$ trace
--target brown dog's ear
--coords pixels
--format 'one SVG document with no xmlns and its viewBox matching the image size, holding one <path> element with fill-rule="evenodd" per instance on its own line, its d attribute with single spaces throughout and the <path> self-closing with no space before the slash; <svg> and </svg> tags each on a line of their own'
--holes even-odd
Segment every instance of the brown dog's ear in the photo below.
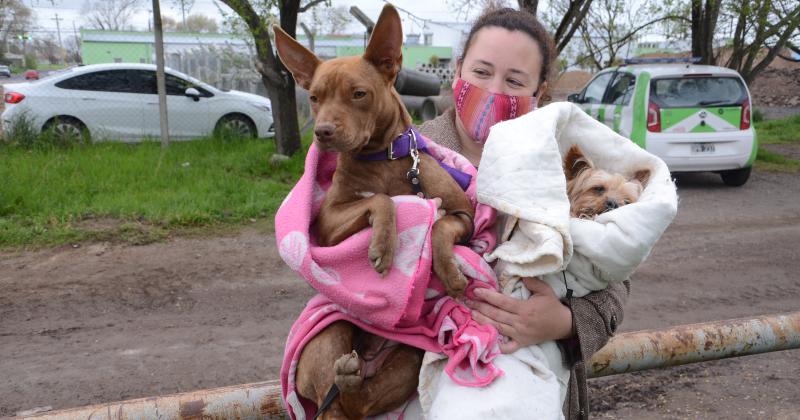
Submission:
<svg viewBox="0 0 800 420">
<path fill-rule="evenodd" d="M 281 60 L 286 67 L 292 74 L 297 84 L 307 90 L 309 90 L 312 79 L 320 60 L 310 51 L 290 36 L 278 25 L 273 25 L 275 36 L 276 49 Z"/>
<path fill-rule="evenodd" d="M 644 169 L 638 171 L 634 173 L 633 179 L 637 181 L 641 184 L 643 188 L 646 187 L 648 182 L 651 175 L 650 171 L 648 169 Z"/>
<path fill-rule="evenodd" d="M 564 169 L 566 178 L 568 181 L 573 179 L 581 172 L 592 167 L 591 163 L 588 160 L 583 154 L 581 150 L 577 145 L 573 145 L 567 152 L 564 159 Z"/>
<path fill-rule="evenodd" d="M 393 81 L 400 70 L 402 65 L 402 49 L 403 37 L 400 17 L 396 9 L 392 5 L 385 5 L 377 22 L 374 28 L 363 58 L 370 62 L 386 77 L 387 81 Z"/>
</svg>

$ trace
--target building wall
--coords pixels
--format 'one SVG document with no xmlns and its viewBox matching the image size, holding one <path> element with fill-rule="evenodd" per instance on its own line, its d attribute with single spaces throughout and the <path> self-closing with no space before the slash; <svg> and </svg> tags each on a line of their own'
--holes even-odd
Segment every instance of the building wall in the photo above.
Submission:
<svg viewBox="0 0 800 420">
<path fill-rule="evenodd" d="M 95 64 L 121 62 L 132 63 L 152 63 L 152 58 L 154 55 L 151 45 L 142 43 L 127 43 L 105 42 L 83 41 L 81 47 L 82 56 L 84 64 Z"/>
<path fill-rule="evenodd" d="M 441 59 L 452 59 L 452 47 L 422 46 L 403 46 L 403 68 L 416 69 L 419 64 L 426 64 L 430 62 L 430 58 L 435 55 Z M 336 57 L 361 55 L 364 51 L 363 47 L 340 46 L 336 48 Z"/>
</svg>

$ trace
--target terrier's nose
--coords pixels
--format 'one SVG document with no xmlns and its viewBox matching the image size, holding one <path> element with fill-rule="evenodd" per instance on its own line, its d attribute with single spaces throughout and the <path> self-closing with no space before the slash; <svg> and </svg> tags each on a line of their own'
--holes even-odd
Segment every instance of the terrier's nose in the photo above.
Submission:
<svg viewBox="0 0 800 420">
<path fill-rule="evenodd" d="M 608 199 L 605 204 L 606 209 L 611 210 L 618 208 L 619 206 L 617 201 L 612 199 Z"/>
<path fill-rule="evenodd" d="M 335 126 L 330 123 L 320 123 L 315 126 L 315 135 L 319 141 L 324 142 L 330 141 L 333 136 L 335 130 Z"/>
</svg>

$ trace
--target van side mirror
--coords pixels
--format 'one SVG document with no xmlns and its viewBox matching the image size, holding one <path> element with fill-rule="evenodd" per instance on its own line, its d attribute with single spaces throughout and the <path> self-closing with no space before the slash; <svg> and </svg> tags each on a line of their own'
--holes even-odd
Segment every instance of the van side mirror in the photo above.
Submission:
<svg viewBox="0 0 800 420">
<path fill-rule="evenodd" d="M 199 101 L 200 97 L 201 97 L 200 93 L 196 88 L 190 87 L 185 90 L 185 96 L 192 98 L 195 102 Z"/>
<path fill-rule="evenodd" d="M 579 95 L 578 93 L 574 93 L 567 96 L 567 101 L 575 103 L 578 103 L 579 101 Z"/>
</svg>

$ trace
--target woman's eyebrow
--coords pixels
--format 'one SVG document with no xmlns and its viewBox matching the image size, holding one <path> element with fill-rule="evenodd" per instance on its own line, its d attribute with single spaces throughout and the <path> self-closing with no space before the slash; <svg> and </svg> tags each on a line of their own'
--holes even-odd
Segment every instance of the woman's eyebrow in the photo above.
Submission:
<svg viewBox="0 0 800 420">
<path fill-rule="evenodd" d="M 492 63 L 484 60 L 479 59 L 475 61 L 478 63 L 493 68 L 494 66 Z"/>
<path fill-rule="evenodd" d="M 512 68 L 508 70 L 510 71 L 508 72 L 520 74 L 525 76 L 529 76 L 529 73 L 518 69 Z"/>
</svg>

